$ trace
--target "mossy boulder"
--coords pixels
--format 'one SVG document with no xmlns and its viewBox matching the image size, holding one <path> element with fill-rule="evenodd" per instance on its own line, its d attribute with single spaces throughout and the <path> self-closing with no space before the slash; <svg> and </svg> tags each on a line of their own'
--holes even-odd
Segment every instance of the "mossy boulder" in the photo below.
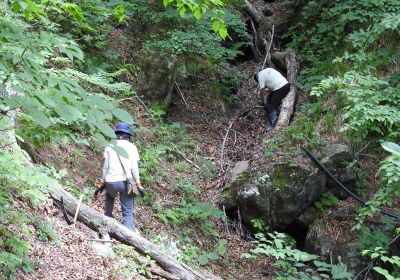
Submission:
<svg viewBox="0 0 400 280">
<path fill-rule="evenodd" d="M 268 225 L 275 229 L 283 229 L 293 222 L 303 211 L 318 199 L 325 190 L 326 179 L 324 174 L 316 170 L 312 173 L 300 166 L 289 164 L 280 164 L 272 171 L 271 176 L 267 175 L 251 179 L 238 190 L 238 200 L 243 222 L 250 226 L 253 219 L 261 219 Z"/>
<path fill-rule="evenodd" d="M 221 196 L 220 202 L 221 206 L 223 206 L 228 213 L 229 216 L 235 217 L 237 212 L 238 200 L 237 201 L 239 189 L 251 178 L 251 174 L 249 169 L 249 165 L 248 161 L 241 161 L 236 163 L 232 171 L 231 178 L 229 182 L 226 186 L 221 193 L 220 198 Z"/>
<path fill-rule="evenodd" d="M 172 99 L 172 95 L 176 80 L 177 70 L 177 59 L 173 56 L 158 57 L 155 55 L 146 60 L 139 76 L 139 87 L 137 91 L 139 95 L 143 97 L 146 100 L 159 105 L 166 109 L 169 107 Z"/>
</svg>

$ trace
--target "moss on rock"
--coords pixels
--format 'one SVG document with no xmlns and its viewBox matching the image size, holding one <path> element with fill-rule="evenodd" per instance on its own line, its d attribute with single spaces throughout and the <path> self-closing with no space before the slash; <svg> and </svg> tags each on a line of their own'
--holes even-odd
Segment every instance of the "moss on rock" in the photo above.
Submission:
<svg viewBox="0 0 400 280">
<path fill-rule="evenodd" d="M 272 183 L 280 190 L 284 192 L 291 192 L 300 189 L 303 184 L 306 180 L 308 175 L 307 171 L 297 166 L 292 165 L 288 164 L 280 164 L 272 171 L 271 178 Z"/>
</svg>

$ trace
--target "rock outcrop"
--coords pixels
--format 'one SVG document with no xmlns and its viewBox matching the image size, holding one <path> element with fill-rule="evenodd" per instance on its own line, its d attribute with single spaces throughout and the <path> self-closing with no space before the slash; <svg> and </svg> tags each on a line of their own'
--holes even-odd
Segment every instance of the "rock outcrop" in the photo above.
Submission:
<svg viewBox="0 0 400 280">
<path fill-rule="evenodd" d="M 322 157 L 323 157 L 321 161 L 333 175 L 339 179 L 348 189 L 355 193 L 356 191 L 356 185 L 357 179 L 356 170 L 358 167 L 358 163 L 353 157 L 348 146 L 339 144 L 332 145 L 328 145 L 322 148 L 321 153 Z M 328 191 L 341 199 L 345 199 L 349 196 L 347 193 L 340 189 L 334 181 L 328 177 L 327 184 L 327 188 L 330 190 Z"/>
<path fill-rule="evenodd" d="M 173 92 L 176 80 L 177 70 L 177 61 L 174 56 L 160 57 L 153 57 L 147 60 L 139 77 L 139 88 L 137 91 L 139 95 L 143 97 L 147 101 L 161 105 L 164 109 L 168 108 L 171 102 Z"/>
<path fill-rule="evenodd" d="M 318 218 L 319 214 L 314 208 L 314 202 L 318 200 L 322 194 L 329 192 L 343 199 L 349 196 L 340 189 L 333 180 L 327 180 L 327 176 L 313 166 L 306 167 L 294 164 L 285 163 L 276 165 L 271 173 L 258 176 L 252 176 L 247 162 L 238 162 L 233 169 L 232 178 L 221 194 L 221 204 L 225 209 L 230 217 L 237 218 L 237 211 L 240 210 L 242 221 L 247 225 L 251 225 L 252 219 L 261 219 L 269 226 L 277 230 L 281 230 L 293 223 L 306 229 L 312 222 Z M 355 191 L 357 177 L 355 170 L 357 162 L 353 160 L 349 147 L 342 145 L 330 145 L 321 149 L 322 158 L 321 162 L 351 190 Z"/>
<path fill-rule="evenodd" d="M 318 199 L 325 189 L 325 176 L 320 172 L 316 171 L 311 173 L 302 167 L 291 164 L 281 164 L 276 166 L 270 176 L 268 175 L 252 178 L 248 172 L 243 172 L 227 187 L 223 191 L 221 195 L 221 203 L 228 211 L 237 209 L 238 206 L 241 213 L 242 219 L 245 224 L 250 225 L 253 219 L 261 219 L 268 225 L 276 229 L 282 229 L 289 225 L 299 215 L 316 200 Z"/>
</svg>

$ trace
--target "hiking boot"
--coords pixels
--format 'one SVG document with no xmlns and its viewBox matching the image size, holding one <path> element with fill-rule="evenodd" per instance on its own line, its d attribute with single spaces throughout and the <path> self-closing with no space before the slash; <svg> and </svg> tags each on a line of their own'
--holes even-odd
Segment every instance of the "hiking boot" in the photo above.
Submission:
<svg viewBox="0 0 400 280">
<path fill-rule="evenodd" d="M 275 128 L 278 118 L 277 110 L 273 110 L 270 115 L 269 119 L 271 124 L 270 125 L 271 128 Z"/>
</svg>

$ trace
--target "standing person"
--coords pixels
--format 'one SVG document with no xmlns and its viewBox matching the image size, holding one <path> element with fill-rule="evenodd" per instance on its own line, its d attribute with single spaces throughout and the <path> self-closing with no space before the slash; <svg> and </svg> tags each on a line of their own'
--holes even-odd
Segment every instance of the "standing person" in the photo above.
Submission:
<svg viewBox="0 0 400 280">
<path fill-rule="evenodd" d="M 258 85 L 256 93 L 263 101 L 266 108 L 267 114 L 271 124 L 271 127 L 274 128 L 277 122 L 278 118 L 278 110 L 281 103 L 284 97 L 286 96 L 290 89 L 290 84 L 284 76 L 276 70 L 272 68 L 267 68 L 259 72 L 254 75 L 254 78 Z M 272 92 L 268 95 L 266 105 L 264 99 L 266 92 L 266 88 Z"/>
<path fill-rule="evenodd" d="M 95 193 L 96 195 L 106 189 L 105 202 L 105 215 L 109 217 L 113 217 L 112 212 L 115 198 L 119 192 L 123 218 L 123 224 L 132 231 L 134 227 L 134 198 L 132 193 L 130 194 L 127 193 L 127 184 L 128 180 L 133 180 L 142 196 L 144 195 L 144 190 L 141 185 L 140 181 L 138 163 L 139 159 L 139 154 L 135 145 L 130 142 L 132 137 L 131 129 L 127 123 L 119 123 L 116 127 L 115 132 L 117 139 L 116 141 L 118 146 L 124 149 L 130 158 L 125 158 L 117 154 L 110 146 L 105 149 L 104 154 L 104 163 L 102 177 L 98 188 Z"/>
</svg>

